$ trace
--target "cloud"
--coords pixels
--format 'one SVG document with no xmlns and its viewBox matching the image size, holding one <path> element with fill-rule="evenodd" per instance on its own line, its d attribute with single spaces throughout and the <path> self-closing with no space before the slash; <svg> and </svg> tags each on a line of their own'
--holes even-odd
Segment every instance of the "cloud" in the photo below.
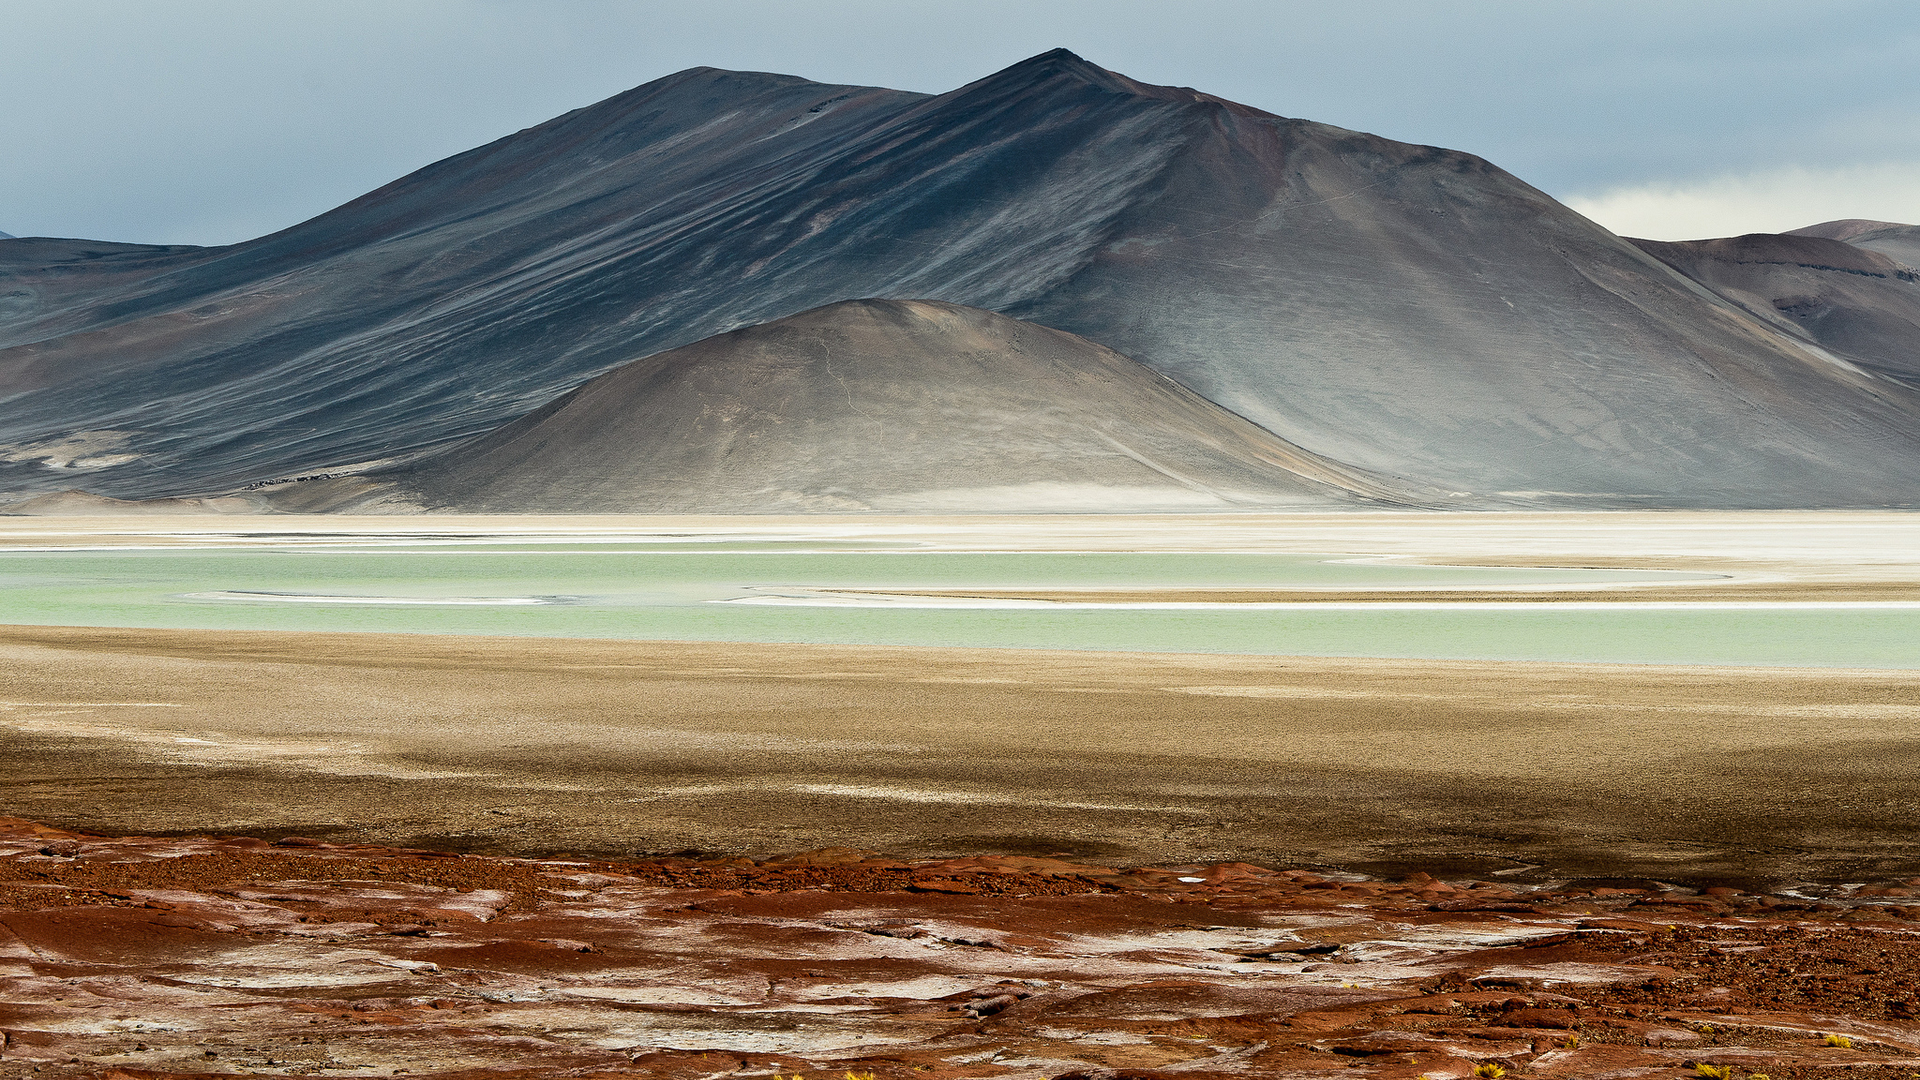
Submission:
<svg viewBox="0 0 1920 1080">
<path fill-rule="evenodd" d="M 1617 187 L 1594 195 L 1565 198 L 1566 205 L 1621 235 L 1660 240 L 1704 239 L 1759 232 L 1776 233 L 1835 219 L 1858 218 L 1920 224 L 1920 161 L 1824 169 L 1796 167 L 1692 181 Z"/>
</svg>

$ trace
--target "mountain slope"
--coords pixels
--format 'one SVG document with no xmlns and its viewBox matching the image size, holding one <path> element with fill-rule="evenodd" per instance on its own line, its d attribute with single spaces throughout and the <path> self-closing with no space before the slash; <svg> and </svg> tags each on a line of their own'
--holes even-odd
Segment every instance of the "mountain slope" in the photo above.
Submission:
<svg viewBox="0 0 1920 1080">
<path fill-rule="evenodd" d="M 988 309 L 1078 334 L 1149 366 L 1310 452 L 1370 472 L 1442 486 L 1460 506 L 1846 506 L 1920 503 L 1920 401 L 1908 386 L 1831 360 L 1479 158 L 1266 114 L 1187 89 L 1145 86 L 1056 50 L 939 97 L 700 69 L 670 77 L 421 171 L 306 224 L 238 247 L 160 255 L 147 271 L 0 329 L 0 384 L 17 390 L 0 415 L 1 488 L 82 486 L 118 496 L 176 494 L 420 453 L 519 416 L 615 364 L 852 297 L 926 297 Z M 78 475 L 42 465 L 31 449 L 79 433 L 120 437 L 118 460 Z"/>
<path fill-rule="evenodd" d="M 588 505 L 609 512 L 761 512 L 837 510 L 1217 510 L 1254 506 L 1353 505 L 1353 492 L 1382 493 L 1379 482 L 1307 454 L 1112 351 L 1065 333 L 972 308 L 926 301 L 848 301 L 694 343 L 622 366 L 486 437 L 433 456 L 396 474 L 400 495 L 428 507 L 484 512 L 564 512 Z M 353 494 L 360 480 L 335 485 Z M 288 492 L 310 502 L 314 492 Z"/>
<path fill-rule="evenodd" d="M 83 333 L 114 321 L 113 300 L 122 292 L 140 288 L 156 276 L 190 266 L 205 249 L 48 238 L 6 238 L 0 242 L 0 358 L 0 397 L 64 381 L 68 373 L 49 361 L 60 354 L 54 350 L 14 350 L 11 346 Z M 85 347 L 99 348 L 103 343 L 80 338 Z"/>
</svg>

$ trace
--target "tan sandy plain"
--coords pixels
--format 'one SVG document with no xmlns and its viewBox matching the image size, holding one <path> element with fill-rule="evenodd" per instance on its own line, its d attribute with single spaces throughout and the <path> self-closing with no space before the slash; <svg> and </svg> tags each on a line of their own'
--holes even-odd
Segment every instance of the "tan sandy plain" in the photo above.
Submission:
<svg viewBox="0 0 1920 1080">
<path fill-rule="evenodd" d="M 767 852 L 843 844 L 903 853 L 1066 852 L 1119 862 L 1238 857 L 1258 862 L 1514 876 L 1631 875 L 1694 881 L 1864 880 L 1920 871 L 1920 672 L 1627 666 L 385 635 L 0 627 L 0 776 L 7 813 L 103 831 L 289 833 L 478 850 L 614 854 L 684 850 Z M 256 542 L 273 533 L 317 537 L 691 533 L 790 539 L 920 540 L 946 549 L 1340 551 L 1442 562 L 1703 569 L 1782 592 L 1907 590 L 1920 580 L 1920 514 L 1644 514 L 1588 515 L 1353 514 L 1142 519 L 230 518 L 0 521 L 0 544 L 17 547 Z"/>
</svg>

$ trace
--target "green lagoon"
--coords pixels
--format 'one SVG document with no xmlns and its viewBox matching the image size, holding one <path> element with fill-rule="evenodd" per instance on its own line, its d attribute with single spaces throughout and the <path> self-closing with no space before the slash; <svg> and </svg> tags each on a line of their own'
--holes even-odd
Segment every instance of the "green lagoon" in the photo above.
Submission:
<svg viewBox="0 0 1920 1080">
<path fill-rule="evenodd" d="M 306 545 L 291 539 L 266 547 L 0 551 L 0 622 L 15 624 L 597 637 L 629 639 L 835 643 L 1597 662 L 1920 668 L 1920 606 L 1847 606 L 1817 604 L 1522 606 L 1504 604 L 1083 607 L 1038 604 L 936 606 L 820 599 L 808 589 L 1333 587 L 1361 589 L 1583 584 L 1701 578 L 1645 571 L 1425 566 L 1330 555 L 969 553 L 813 543 L 493 543 Z"/>
</svg>

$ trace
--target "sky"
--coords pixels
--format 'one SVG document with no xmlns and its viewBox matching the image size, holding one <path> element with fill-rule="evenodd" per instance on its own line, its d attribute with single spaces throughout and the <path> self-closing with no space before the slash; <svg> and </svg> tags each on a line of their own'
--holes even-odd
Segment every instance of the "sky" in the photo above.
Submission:
<svg viewBox="0 0 1920 1080">
<path fill-rule="evenodd" d="M 1684 239 L 1788 229 L 1845 216 L 1920 223 L 1920 21 L 1913 0 L 1508 2 L 1107 0 L 968 0 L 673 0 L 0 0 L 0 232 L 154 243 L 225 244 L 283 229 L 429 163 L 691 65 L 782 72 L 815 79 L 940 93 L 1056 46 L 1146 82 L 1191 86 L 1277 113 L 1480 154 L 1623 235 Z"/>
</svg>

